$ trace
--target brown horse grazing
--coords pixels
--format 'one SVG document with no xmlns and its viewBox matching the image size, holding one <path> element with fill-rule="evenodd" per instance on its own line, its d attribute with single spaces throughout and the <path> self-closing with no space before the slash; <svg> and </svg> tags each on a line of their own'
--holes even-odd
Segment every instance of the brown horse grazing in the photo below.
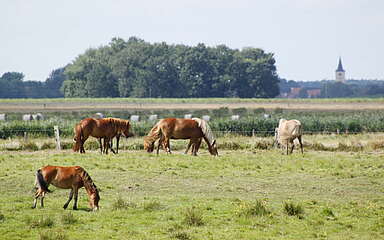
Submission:
<svg viewBox="0 0 384 240">
<path fill-rule="evenodd" d="M 110 142 L 113 138 L 118 136 L 118 140 L 122 134 L 126 137 L 131 136 L 130 132 L 129 134 L 130 125 L 129 121 L 116 118 L 107 118 L 99 119 L 89 118 L 85 118 L 78 123 L 74 128 L 75 137 L 74 138 L 75 143 L 73 147 L 73 151 L 83 153 L 85 153 L 84 146 L 83 146 L 88 137 L 92 136 L 99 139 L 100 146 L 101 152 L 108 154 L 108 150 L 110 147 Z M 101 141 L 102 137 L 104 140 L 104 149 L 103 149 Z"/>
<path fill-rule="evenodd" d="M 67 167 L 55 166 L 45 166 L 36 171 L 36 181 L 35 183 L 37 187 L 33 204 L 33 208 L 35 208 L 37 203 L 37 199 L 41 196 L 41 207 L 44 207 L 43 200 L 47 192 L 52 192 L 48 189 L 49 183 L 59 188 L 66 189 L 71 189 L 69 198 L 62 208 L 66 209 L 72 198 L 74 195 L 74 200 L 73 209 L 77 211 L 78 190 L 84 186 L 87 193 L 89 197 L 89 202 L 90 206 L 94 211 L 99 209 L 98 203 L 100 199 L 98 190 L 96 186 L 87 172 L 82 168 L 78 166 Z"/>
<path fill-rule="evenodd" d="M 159 152 L 160 145 L 162 145 L 164 150 L 168 153 L 171 153 L 169 139 L 191 139 L 190 143 L 195 145 L 194 150 L 192 152 L 193 155 L 196 155 L 201 142 L 202 137 L 208 145 L 209 152 L 213 155 L 218 155 L 216 144 L 216 141 L 213 136 L 211 129 L 206 121 L 198 118 L 188 119 L 168 118 L 161 120 L 152 128 L 148 134 L 144 139 L 144 149 L 148 152 L 153 152 L 155 143 L 158 138 L 159 140 L 159 144 L 157 150 L 157 155 Z"/>
</svg>

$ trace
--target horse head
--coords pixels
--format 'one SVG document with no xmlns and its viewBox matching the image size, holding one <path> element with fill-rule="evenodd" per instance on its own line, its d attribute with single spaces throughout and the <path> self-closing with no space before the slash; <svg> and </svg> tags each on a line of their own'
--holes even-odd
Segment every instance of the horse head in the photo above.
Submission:
<svg viewBox="0 0 384 240">
<path fill-rule="evenodd" d="M 218 153 L 216 141 L 215 139 L 210 146 L 209 145 L 208 149 L 211 155 L 218 156 Z"/>
<path fill-rule="evenodd" d="M 97 211 L 99 209 L 99 205 L 98 205 L 100 198 L 98 189 L 95 186 L 95 190 L 90 194 L 89 199 L 89 203 L 90 207 L 94 210 L 92 211 Z"/>
<path fill-rule="evenodd" d="M 154 142 L 149 141 L 148 137 L 145 137 L 144 140 L 144 150 L 145 150 L 149 153 L 153 152 L 154 150 Z"/>
</svg>

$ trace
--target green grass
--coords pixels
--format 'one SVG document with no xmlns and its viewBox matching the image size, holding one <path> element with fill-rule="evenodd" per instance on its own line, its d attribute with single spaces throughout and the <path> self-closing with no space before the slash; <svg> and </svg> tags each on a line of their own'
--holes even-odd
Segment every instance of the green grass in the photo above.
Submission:
<svg viewBox="0 0 384 240">
<path fill-rule="evenodd" d="M 302 155 L 296 152 L 288 156 L 282 155 L 280 150 L 242 149 L 234 151 L 222 150 L 219 157 L 211 157 L 206 150 L 201 150 L 198 157 L 183 155 L 182 147 L 169 156 L 163 152 L 158 156 L 140 151 L 123 150 L 117 155 L 101 155 L 95 150 L 79 155 L 68 150 L 60 151 L 2 151 L 0 157 L 0 234 L 3 239 L 216 239 L 380 239 L 384 237 L 384 160 L 382 150 L 350 152 L 331 152 L 308 150 Z M 52 192 L 46 195 L 44 209 L 32 209 L 34 173 L 40 166 L 49 165 L 80 165 L 86 169 L 100 190 L 100 209 L 97 213 L 89 211 L 88 199 L 84 189 L 80 190 L 78 210 L 63 210 L 62 206 L 68 198 L 69 190 L 57 189 L 51 185 Z M 299 217 L 287 215 L 284 203 L 292 203 L 294 212 L 298 210 L 297 204 L 304 210 Z M 238 141 L 251 141 L 252 139 L 239 138 Z M 362 141 L 368 137 L 361 136 Z"/>
</svg>

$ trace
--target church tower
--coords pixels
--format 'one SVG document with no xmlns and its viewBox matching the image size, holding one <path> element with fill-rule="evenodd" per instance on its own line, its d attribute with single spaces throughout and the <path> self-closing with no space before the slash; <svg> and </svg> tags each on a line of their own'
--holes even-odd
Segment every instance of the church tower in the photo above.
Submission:
<svg viewBox="0 0 384 240">
<path fill-rule="evenodd" d="M 338 66 L 335 72 L 335 78 L 336 82 L 340 82 L 344 83 L 345 81 L 345 70 L 343 68 L 341 60 L 341 58 L 340 56 Z"/>
</svg>

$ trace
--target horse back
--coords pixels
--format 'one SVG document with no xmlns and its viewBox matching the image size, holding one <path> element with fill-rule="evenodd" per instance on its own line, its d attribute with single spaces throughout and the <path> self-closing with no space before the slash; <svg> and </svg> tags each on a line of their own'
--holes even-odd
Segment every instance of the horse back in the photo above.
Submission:
<svg viewBox="0 0 384 240">
<path fill-rule="evenodd" d="M 169 119 L 163 119 L 161 123 L 160 121 L 159 127 L 161 128 L 164 135 L 168 135 L 171 138 L 175 139 L 179 139 L 198 138 L 203 137 L 203 134 L 197 122 L 191 119 L 171 118 L 167 118 Z"/>
<path fill-rule="evenodd" d="M 49 184 L 51 184 L 59 188 L 67 189 L 75 187 L 75 186 L 79 188 L 83 186 L 81 178 L 81 174 L 84 170 L 82 167 L 78 166 L 65 167 L 59 166 L 46 166 L 42 168 L 41 167 L 42 174 L 44 178 L 47 182 Z"/>
</svg>

